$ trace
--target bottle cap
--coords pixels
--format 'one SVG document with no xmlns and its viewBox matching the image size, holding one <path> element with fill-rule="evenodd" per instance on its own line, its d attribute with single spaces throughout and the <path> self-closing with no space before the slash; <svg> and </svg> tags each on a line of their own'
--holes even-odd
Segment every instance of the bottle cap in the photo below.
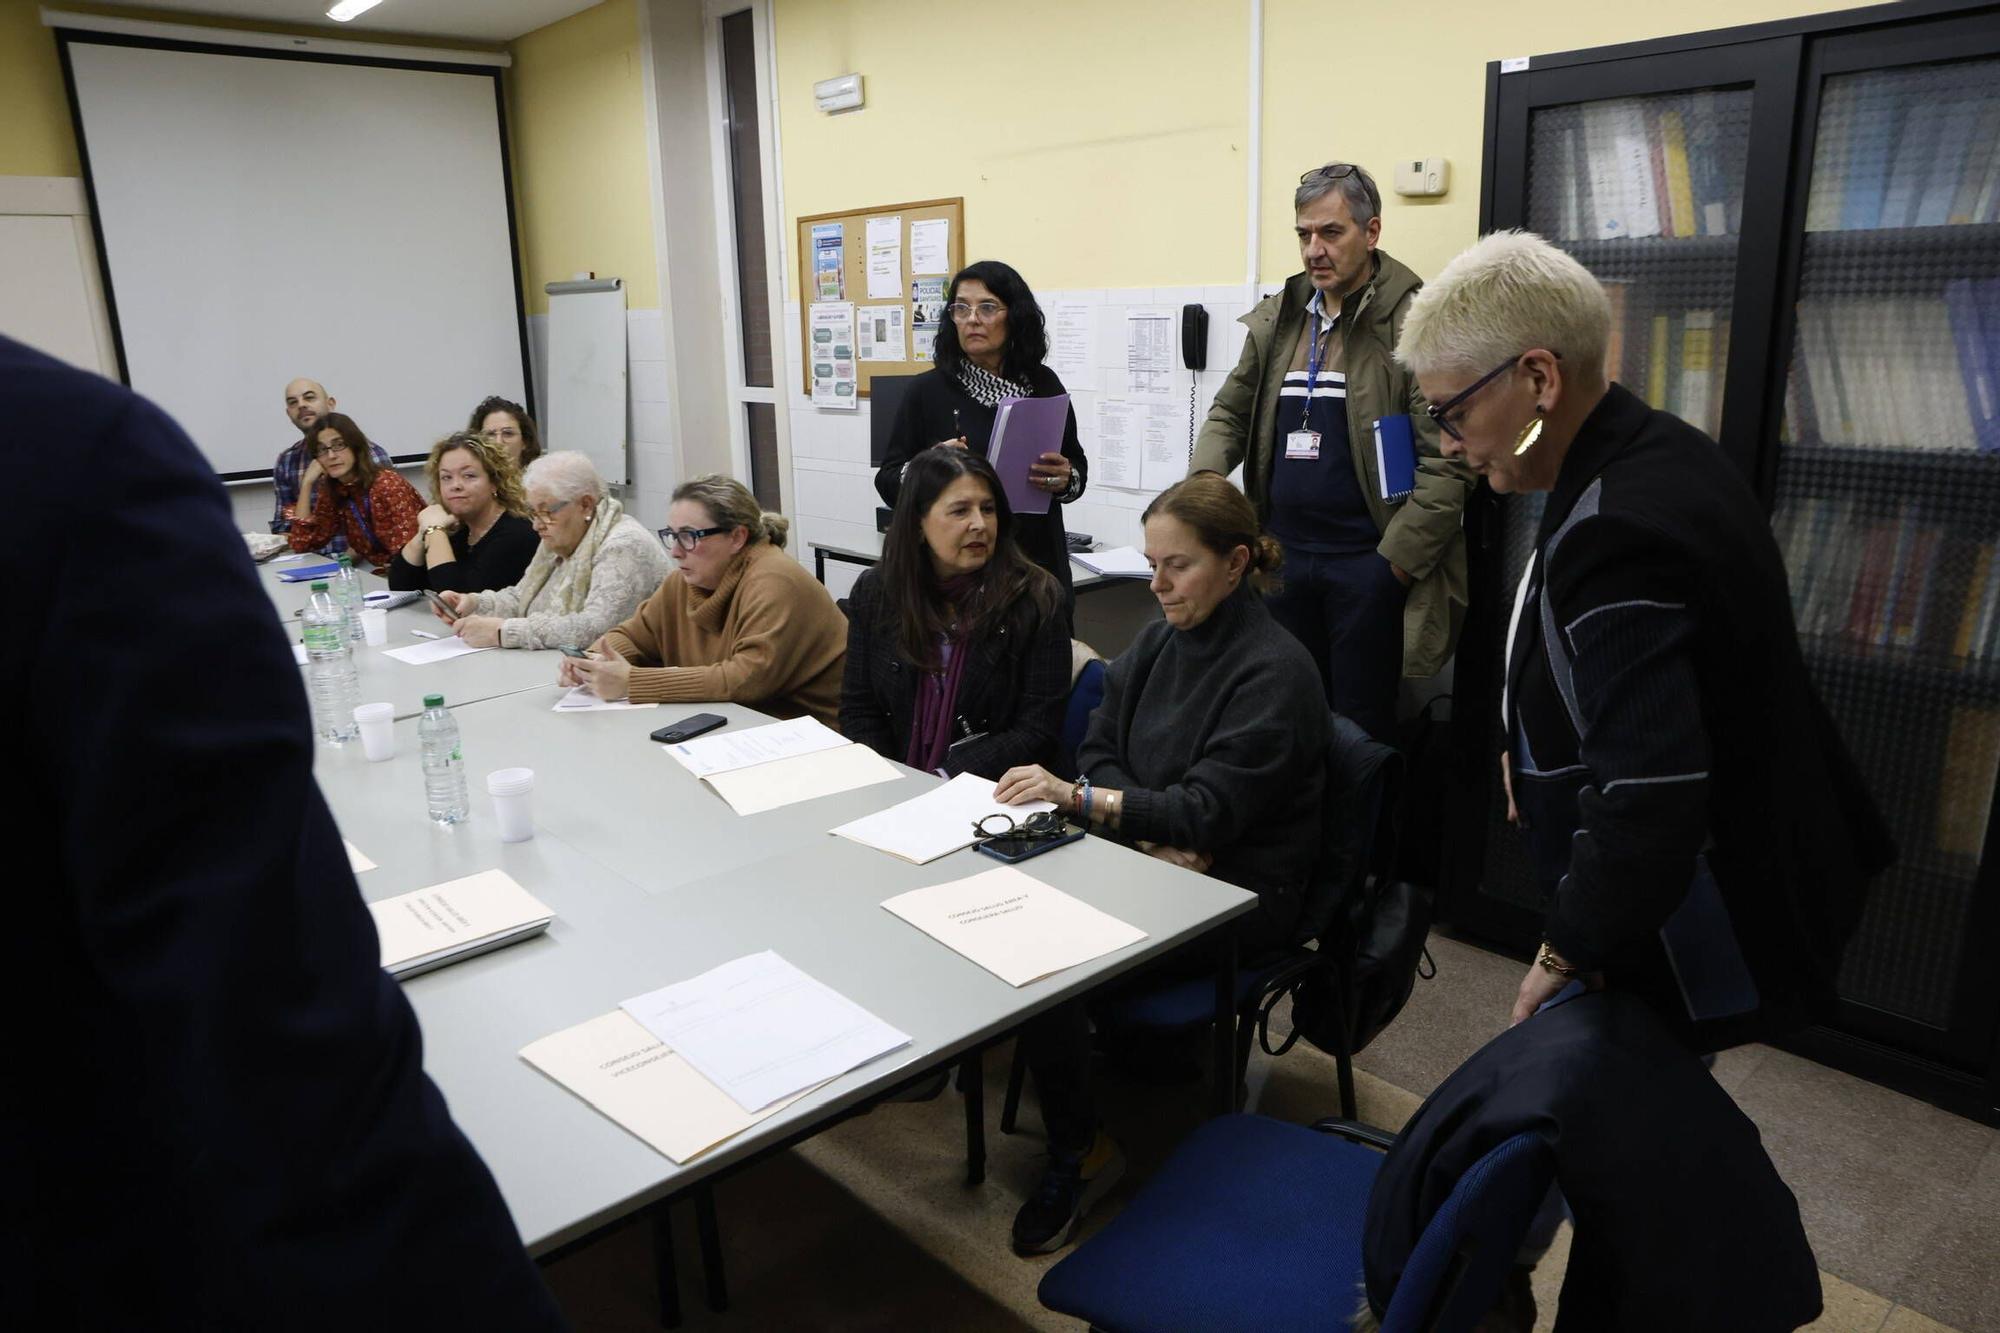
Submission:
<svg viewBox="0 0 2000 1333">
<path fill-rule="evenodd" d="M 425 708 L 440 708 L 444 706 L 444 697 L 440 694 L 427 694 L 423 700 Z"/>
<path fill-rule="evenodd" d="M 353 557 L 350 553 L 344 552 L 338 556 L 338 564 L 344 567 L 351 568 L 354 563 Z"/>
<path fill-rule="evenodd" d="M 315 592 L 322 592 L 327 591 L 328 585 L 324 580 L 315 581 L 310 584 L 310 591 Z"/>
</svg>

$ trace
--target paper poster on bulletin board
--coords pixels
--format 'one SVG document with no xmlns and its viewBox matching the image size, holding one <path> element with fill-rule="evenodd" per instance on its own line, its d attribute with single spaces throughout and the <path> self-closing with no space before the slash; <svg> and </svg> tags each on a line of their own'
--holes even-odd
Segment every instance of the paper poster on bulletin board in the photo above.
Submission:
<svg viewBox="0 0 2000 1333">
<path fill-rule="evenodd" d="M 963 200 L 953 198 L 813 215 L 797 220 L 798 279 L 805 346 L 804 387 L 818 407 L 852 407 L 868 395 L 873 375 L 909 376 L 929 368 L 950 275 L 964 265 Z M 844 356 L 821 355 L 839 347 Z"/>
</svg>

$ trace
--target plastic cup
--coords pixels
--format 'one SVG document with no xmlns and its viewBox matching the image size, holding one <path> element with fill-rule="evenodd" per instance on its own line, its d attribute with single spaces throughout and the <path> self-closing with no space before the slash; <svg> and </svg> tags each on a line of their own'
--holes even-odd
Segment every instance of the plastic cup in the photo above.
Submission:
<svg viewBox="0 0 2000 1333">
<path fill-rule="evenodd" d="M 527 768 L 509 768 L 491 772 L 487 778 L 487 788 L 493 800 L 501 841 L 510 843 L 530 840 L 534 835 L 530 804 L 534 783 L 534 770 Z"/>
<path fill-rule="evenodd" d="M 388 702 L 374 702 L 357 706 L 353 711 L 353 717 L 358 725 L 365 755 L 370 762 L 388 761 L 395 754 L 394 724 L 394 705 Z"/>
<path fill-rule="evenodd" d="M 386 643 L 388 635 L 387 619 L 388 611 L 382 608 L 365 608 L 360 613 L 360 623 L 363 630 L 365 644 L 369 646 L 380 646 Z"/>
</svg>

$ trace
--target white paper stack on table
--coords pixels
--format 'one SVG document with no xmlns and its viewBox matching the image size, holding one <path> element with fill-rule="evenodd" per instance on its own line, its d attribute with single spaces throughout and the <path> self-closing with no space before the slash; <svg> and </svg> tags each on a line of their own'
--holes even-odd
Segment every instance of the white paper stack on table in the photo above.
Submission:
<svg viewBox="0 0 2000 1333">
<path fill-rule="evenodd" d="M 503 871 L 492 870 L 369 904 L 380 940 L 382 967 L 400 980 L 543 933 L 556 915 Z"/>
<path fill-rule="evenodd" d="M 1152 571 L 1143 554 L 1131 545 L 1099 551 L 1072 552 L 1071 560 L 1100 575 L 1110 577 L 1151 579 Z"/>
<path fill-rule="evenodd" d="M 867 747 L 850 741 L 811 717 L 804 717 L 736 731 L 729 731 L 663 747 L 683 767 L 713 788 L 740 815 L 756 814 L 793 803 L 897 779 L 899 770 Z"/>
<path fill-rule="evenodd" d="M 964 879 L 908 892 L 883 902 L 883 907 L 1017 988 L 1146 939 L 1146 933 L 1014 868 L 1001 867 Z"/>
<path fill-rule="evenodd" d="M 617 711 L 635 709 L 648 709 L 657 707 L 657 703 L 635 703 L 629 700 L 606 701 L 591 693 L 587 686 L 579 685 L 571 688 L 557 700 L 552 711 L 565 712 Z"/>
<path fill-rule="evenodd" d="M 451 659 L 459 656 L 490 650 L 483 647 L 473 646 L 452 634 L 424 642 L 386 650 L 384 655 L 410 665 L 422 665 Z"/>
<path fill-rule="evenodd" d="M 699 976 L 625 1001 L 621 1009 L 532 1043 L 520 1052 L 523 1058 L 677 1163 L 685 1162 L 850 1070 L 909 1044 L 910 1038 L 767 950 L 723 965 Z"/>
<path fill-rule="evenodd" d="M 1009 806 L 994 799 L 995 782 L 972 774 L 960 774 L 924 794 L 830 830 L 834 834 L 882 850 L 914 864 L 924 864 L 972 845 L 978 838 L 975 826 L 989 815 L 1005 813 L 1020 823 L 1033 814 L 1055 809 L 1051 802 L 1035 801 Z"/>
</svg>

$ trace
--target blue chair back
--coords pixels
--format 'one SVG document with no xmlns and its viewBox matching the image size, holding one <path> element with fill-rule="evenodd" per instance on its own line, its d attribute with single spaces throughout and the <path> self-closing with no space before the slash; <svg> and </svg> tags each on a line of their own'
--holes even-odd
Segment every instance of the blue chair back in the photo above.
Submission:
<svg viewBox="0 0 2000 1333">
<path fill-rule="evenodd" d="M 1068 697 L 1063 725 L 1060 735 L 1055 773 L 1066 779 L 1078 774 L 1077 752 L 1086 734 L 1091 716 L 1103 699 L 1106 667 L 1103 661 L 1094 659 L 1087 663 L 1078 677 Z"/>
<path fill-rule="evenodd" d="M 1392 747 L 1375 740 L 1355 722 L 1337 713 L 1331 715 L 1331 737 L 1326 755 L 1323 818 L 1317 863 L 1302 912 L 1299 935 L 1301 940 L 1324 939 L 1339 910 L 1361 889 L 1370 870 L 1385 859 L 1380 836 L 1393 812 L 1395 788 L 1402 771 L 1402 756 Z"/>
<path fill-rule="evenodd" d="M 1426 1226 L 1410 1256 L 1381 1324 L 1383 1333 L 1415 1333 L 1419 1330 L 1472 1330 L 1493 1305 L 1526 1233 L 1554 1181 L 1554 1154 L 1548 1142 L 1536 1132 L 1522 1132 L 1500 1143 L 1470 1167 Z"/>
</svg>

